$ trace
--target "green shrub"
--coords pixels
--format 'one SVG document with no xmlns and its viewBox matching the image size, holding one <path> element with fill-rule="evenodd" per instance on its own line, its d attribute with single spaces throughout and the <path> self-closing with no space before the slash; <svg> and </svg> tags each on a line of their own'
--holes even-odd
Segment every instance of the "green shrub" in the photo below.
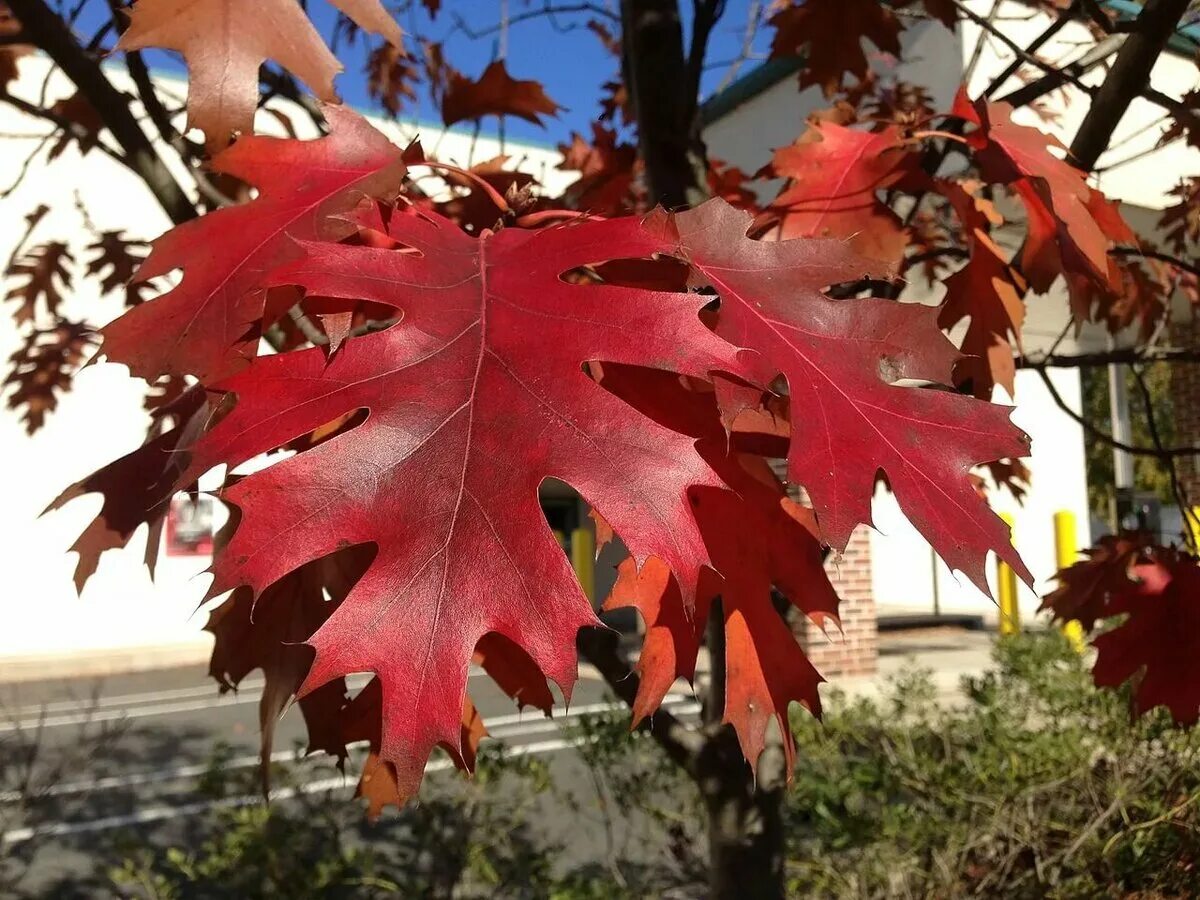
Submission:
<svg viewBox="0 0 1200 900">
<path fill-rule="evenodd" d="M 823 726 L 797 716 L 797 771 L 789 798 L 789 879 L 795 896 L 874 897 L 1055 897 L 1196 896 L 1200 891 L 1200 810 L 1200 771 L 1196 770 L 1197 735 L 1172 728 L 1164 715 L 1130 722 L 1126 697 L 1093 688 L 1084 662 L 1055 631 L 999 641 L 994 672 L 964 682 L 965 704 L 947 708 L 937 705 L 928 675 L 911 671 L 893 683 L 882 701 L 836 702 Z"/>
</svg>

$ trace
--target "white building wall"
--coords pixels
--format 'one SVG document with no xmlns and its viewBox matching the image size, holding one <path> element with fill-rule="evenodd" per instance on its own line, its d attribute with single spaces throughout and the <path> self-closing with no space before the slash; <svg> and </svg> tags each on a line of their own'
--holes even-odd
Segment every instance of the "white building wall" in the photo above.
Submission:
<svg viewBox="0 0 1200 900">
<path fill-rule="evenodd" d="M 101 506 L 98 494 L 81 498 L 42 518 L 39 513 L 69 484 L 140 445 L 149 420 L 142 408 L 144 382 L 130 377 L 123 366 L 101 363 L 83 370 L 40 432 L 29 438 L 14 411 L 0 408 L 0 455 L 6 474 L 0 517 L 0 568 L 5 574 L 0 599 L 0 680 L 37 658 L 67 654 L 117 653 L 129 662 L 171 646 L 197 657 L 203 654 L 210 638 L 200 631 L 207 616 L 195 612 L 210 579 L 202 573 L 208 558 L 161 556 L 156 580 L 152 582 L 143 564 L 144 535 L 136 536 L 128 549 L 107 553 L 80 597 L 73 586 L 74 557 L 65 551 Z M 97 149 L 82 157 L 73 145 L 53 164 L 40 157 L 18 189 L 0 202 L 0 259 L 7 259 L 24 231 L 26 214 L 41 203 L 51 210 L 38 226 L 31 243 L 54 239 L 69 241 L 75 260 L 75 285 L 65 293 L 61 313 L 100 326 L 122 312 L 121 296 L 99 297 L 96 279 L 82 277 L 91 237 L 76 206 L 77 194 L 98 230 L 125 228 L 128 236 L 153 239 L 170 224 L 140 180 Z M 411 124 L 375 122 L 401 146 L 417 136 L 443 160 L 465 166 L 501 155 L 501 145 L 493 138 Z M 507 143 L 506 152 L 555 193 L 574 178 L 552 168 L 560 157 L 553 148 Z M 35 56 L 21 61 L 21 80 L 10 88 L 18 96 L 36 99 L 49 69 L 48 60 Z M 37 140 L 0 139 L 0 170 L 8 186 Z M 41 135 L 47 126 L 0 103 L 0 134 Z M 7 360 L 21 341 L 5 309 L 0 320 L 0 357 Z M 50 101 L 69 95 L 70 85 L 61 75 L 50 75 L 46 93 Z M 316 134 L 306 114 L 292 110 L 292 119 L 305 138 Z M 263 116 L 259 128 L 279 133 L 279 122 Z M 119 87 L 133 91 L 114 74 Z"/>
</svg>

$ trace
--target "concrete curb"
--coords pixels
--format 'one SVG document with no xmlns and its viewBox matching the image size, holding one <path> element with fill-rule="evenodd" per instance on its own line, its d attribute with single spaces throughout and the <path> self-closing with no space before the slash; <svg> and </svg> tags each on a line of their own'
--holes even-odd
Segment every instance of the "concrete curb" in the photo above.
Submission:
<svg viewBox="0 0 1200 900">
<path fill-rule="evenodd" d="M 63 679 L 104 677 L 185 666 L 206 664 L 211 653 L 213 640 L 210 635 L 204 634 L 186 642 L 41 654 L 0 656 L 0 684 L 4 684 Z"/>
</svg>

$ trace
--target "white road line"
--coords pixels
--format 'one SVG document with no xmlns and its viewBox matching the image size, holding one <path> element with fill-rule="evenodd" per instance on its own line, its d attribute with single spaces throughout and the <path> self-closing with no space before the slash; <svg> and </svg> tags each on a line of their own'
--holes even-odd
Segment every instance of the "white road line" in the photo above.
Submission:
<svg viewBox="0 0 1200 900">
<path fill-rule="evenodd" d="M 553 717 L 546 717 L 539 711 L 498 716 L 486 720 L 490 736 L 500 741 L 554 731 L 562 724 L 585 715 L 628 709 L 623 703 L 594 703 L 569 708 L 555 707 Z M 169 769 L 148 770 L 51 785 L 36 795 L 41 797 L 74 795 L 163 783 L 199 777 L 210 768 L 210 764 L 193 764 Z M 670 708 L 679 715 L 690 715 L 699 711 L 699 704 L 682 695 L 668 695 L 662 705 Z M 239 756 L 221 763 L 222 770 L 249 768 L 260 765 L 260 757 L 256 754 Z M 296 762 L 296 753 L 292 749 L 271 753 L 271 763 Z M 18 791 L 0 792 L 0 803 L 13 803 L 21 801 L 25 795 Z M 358 741 L 347 745 L 349 750 L 355 751 L 367 748 L 367 741 Z"/>
<path fill-rule="evenodd" d="M 77 726 L 190 712 L 257 702 L 262 694 L 263 680 L 245 680 L 240 690 L 221 695 L 216 687 L 201 686 L 96 699 L 92 701 L 58 701 L 38 706 L 28 706 L 11 712 L 7 720 L 0 720 L 0 734 L 30 732 L 52 728 Z M 352 690 L 358 690 L 372 678 L 368 673 L 349 676 L 347 680 Z M 587 666 L 580 666 L 580 678 L 598 678 L 598 674 Z M 484 674 L 483 670 L 473 665 L 469 669 L 469 677 L 477 677 Z M 194 696 L 201 699 L 182 702 L 160 702 L 164 700 L 181 699 Z"/>
<path fill-rule="evenodd" d="M 66 836 L 145 824 L 190 816 L 219 808 L 243 806 L 261 802 L 261 797 L 253 794 L 176 806 L 162 805 L 147 807 L 127 815 L 113 816 L 79 822 L 62 822 L 45 825 L 13 829 L 0 835 L 0 845 L 9 846 L 42 837 Z M 281 801 L 304 795 L 353 786 L 353 779 L 345 775 L 318 780 L 294 787 L 280 789 L 271 794 L 271 801 Z M 513 747 L 509 752 L 510 756 L 542 755 L 580 746 L 589 741 L 561 738 Z M 452 766 L 449 760 L 435 760 L 426 765 L 426 773 L 448 769 Z"/>
</svg>

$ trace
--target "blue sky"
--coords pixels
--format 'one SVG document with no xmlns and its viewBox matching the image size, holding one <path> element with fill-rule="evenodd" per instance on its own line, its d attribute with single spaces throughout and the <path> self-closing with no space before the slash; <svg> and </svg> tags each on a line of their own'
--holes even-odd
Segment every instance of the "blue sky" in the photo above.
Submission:
<svg viewBox="0 0 1200 900">
<path fill-rule="evenodd" d="M 511 23 L 508 30 L 506 61 L 512 76 L 542 81 L 549 95 L 565 109 L 543 129 L 515 118 L 507 120 L 506 133 L 513 138 L 555 144 L 568 140 L 572 130 L 588 134 L 600 110 L 601 85 L 616 76 L 618 63 L 585 26 L 589 18 L 605 19 L 586 12 L 547 16 L 541 15 Z M 447 59 L 467 76 L 476 77 L 502 51 L 497 33 L 472 39 L 456 22 L 456 13 L 471 29 L 482 33 L 500 23 L 500 0 L 444 0 L 438 18 L 430 20 L 421 3 L 413 2 L 397 17 L 407 36 L 417 35 L 444 43 Z M 740 55 L 750 0 L 729 0 L 726 13 L 711 36 L 708 59 L 713 63 L 727 62 Z M 350 46 L 343 40 L 336 51 L 347 71 L 335 82 L 344 100 L 359 108 L 372 109 L 361 73 L 368 50 L 361 38 Z M 332 35 L 336 13 L 327 0 L 313 0 L 308 4 L 311 18 L 328 41 Z M 440 123 L 440 112 L 422 91 L 417 103 L 406 107 L 401 118 Z M 79 32 L 86 35 L 101 22 L 105 4 L 96 2 L 80 22 Z M 152 66 L 179 72 L 183 66 L 177 57 L 154 51 L 149 58 Z M 706 71 L 702 91 L 706 97 L 721 81 L 728 67 L 723 65 Z M 512 16 L 541 9 L 542 0 L 507 0 Z M 754 51 L 763 56 L 769 44 L 770 30 L 763 28 L 756 37 Z M 680 4 L 686 27 L 690 27 L 691 2 L 683 0 Z M 494 118 L 483 121 L 483 132 L 494 133 L 498 125 Z M 743 74 L 756 64 L 749 60 L 740 70 Z M 595 5 L 616 7 L 617 3 L 600 0 Z M 420 49 L 414 41 L 409 49 L 419 56 Z M 576 5 L 561 1 L 551 0 L 553 5 Z M 380 40 L 368 35 L 370 47 Z"/>
</svg>

